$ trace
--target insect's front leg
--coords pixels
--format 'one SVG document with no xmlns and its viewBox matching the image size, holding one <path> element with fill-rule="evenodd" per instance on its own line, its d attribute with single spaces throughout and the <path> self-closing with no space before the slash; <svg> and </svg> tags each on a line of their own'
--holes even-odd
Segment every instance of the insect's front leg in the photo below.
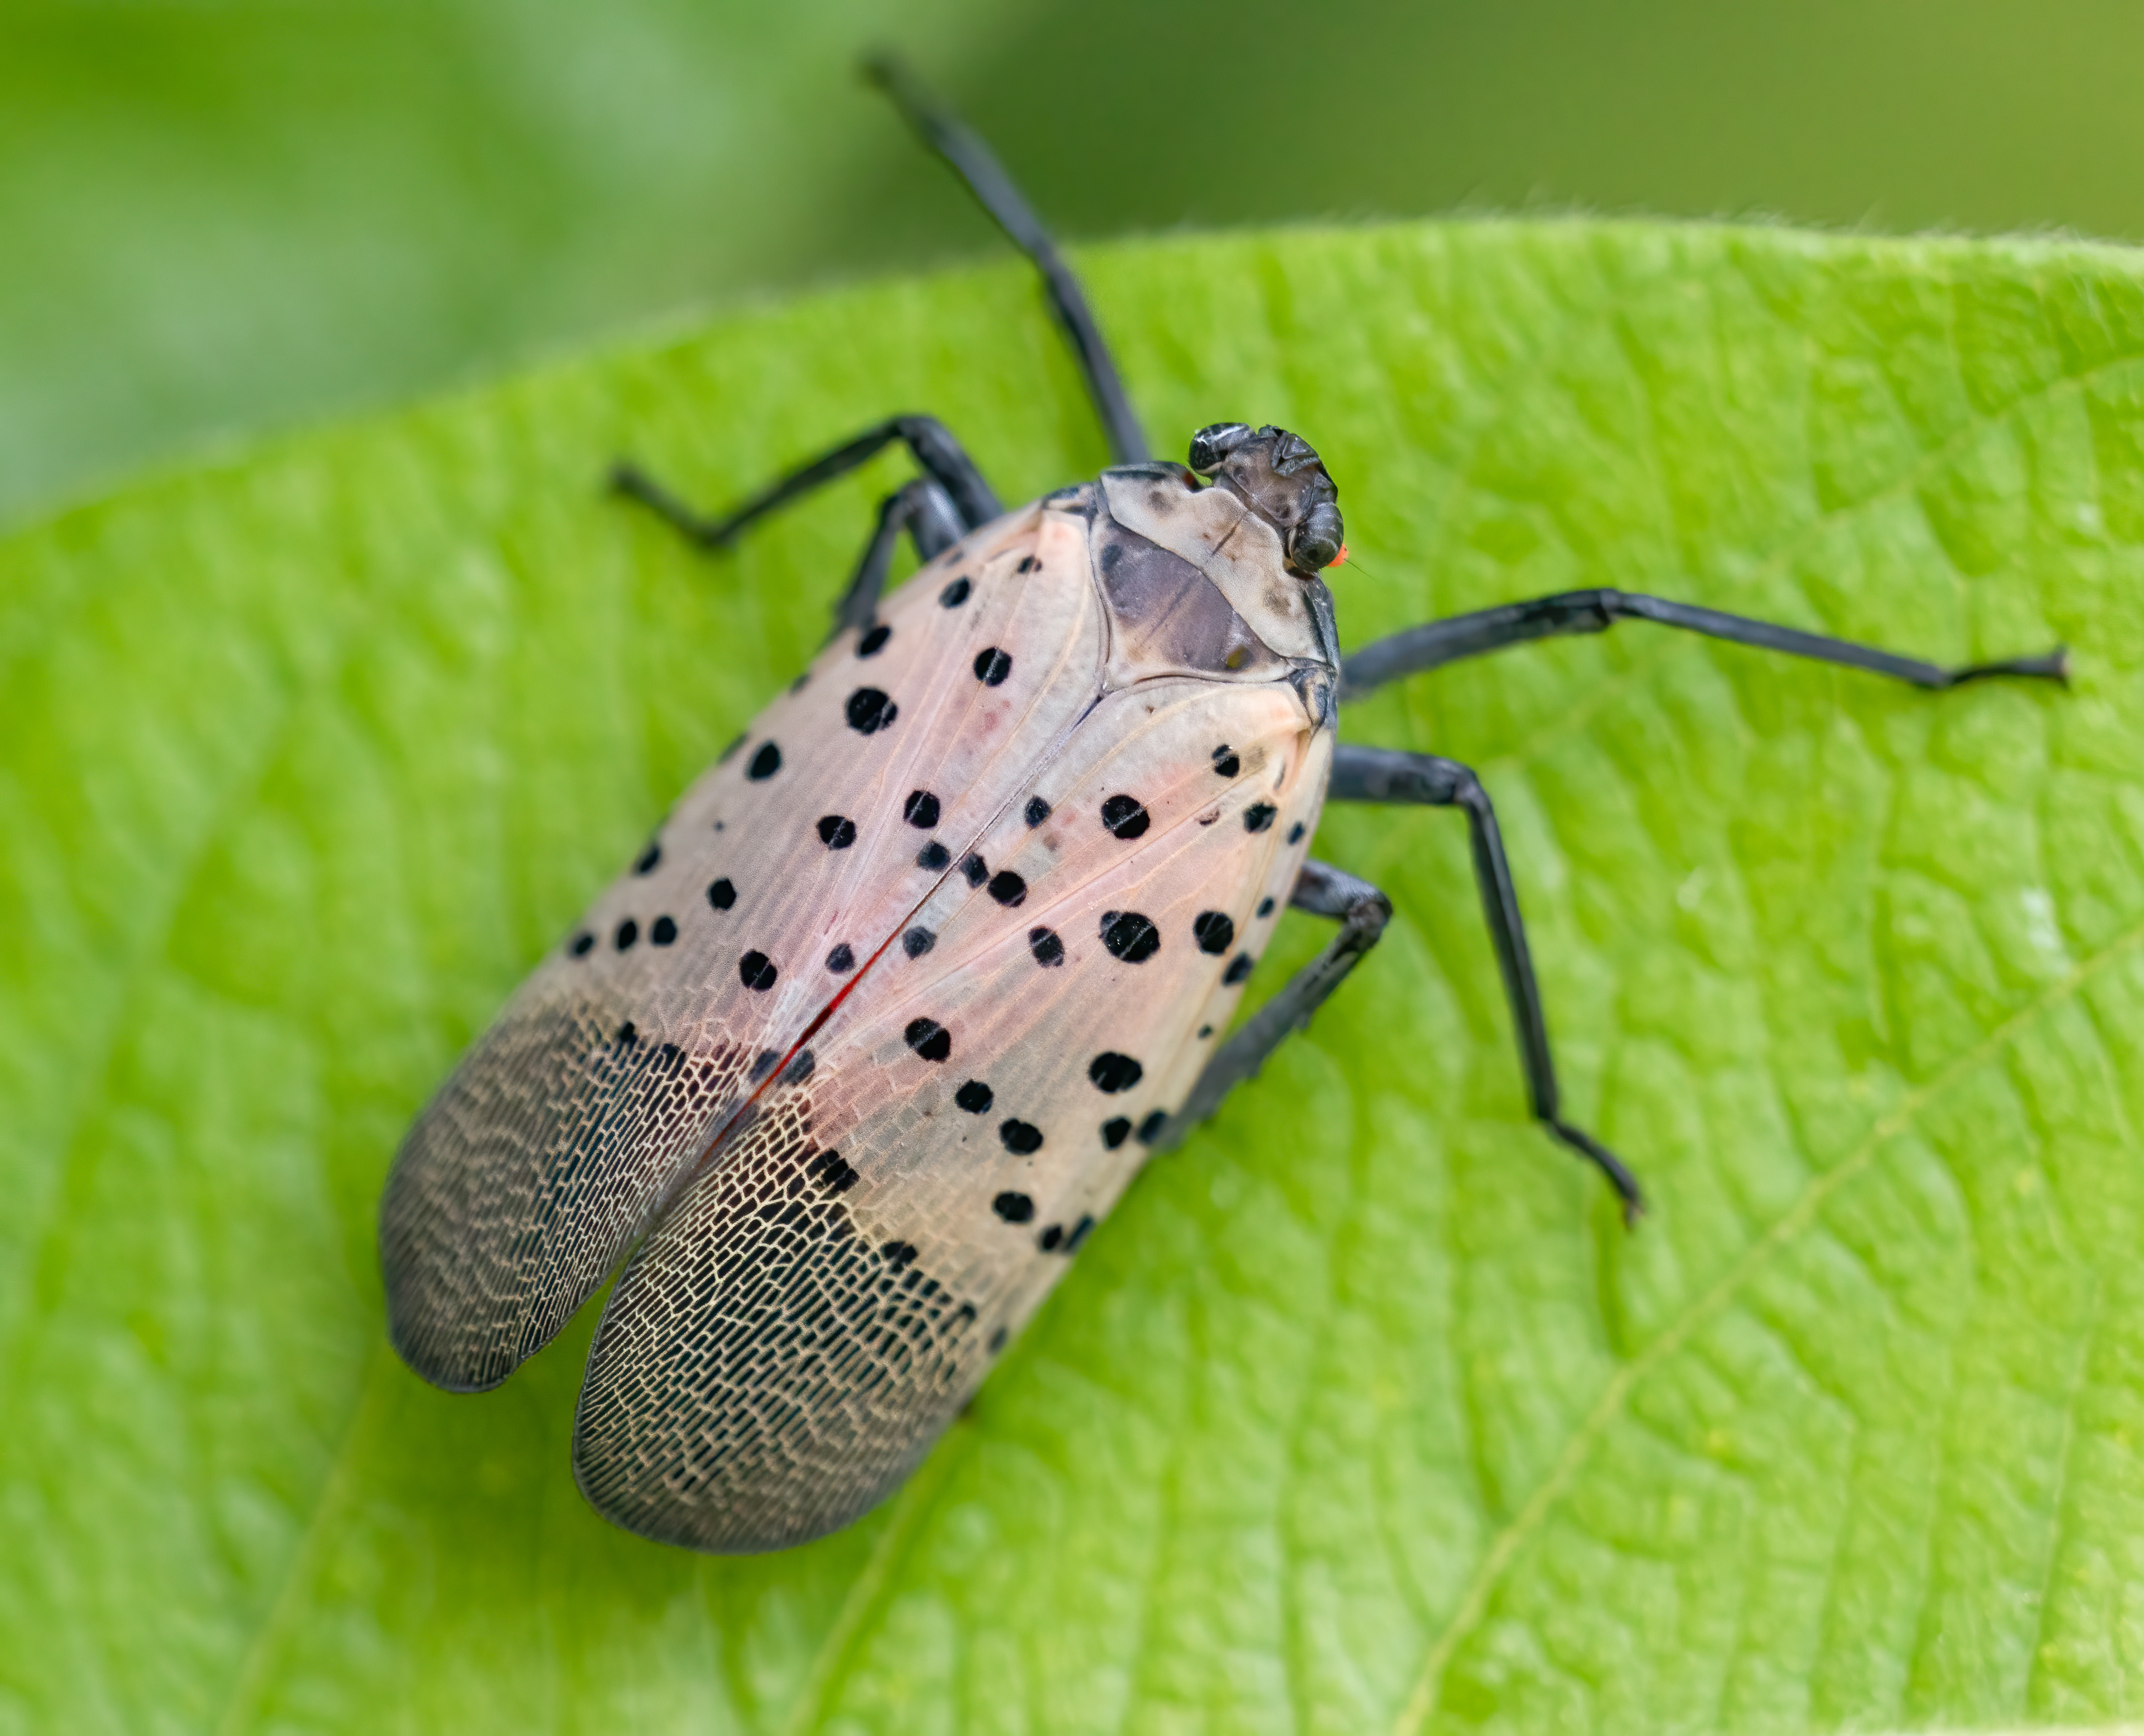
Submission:
<svg viewBox="0 0 2144 1736">
<path fill-rule="evenodd" d="M 1342 744 L 1337 749 L 1328 794 L 1333 800 L 1462 808 L 1468 817 L 1476 878 L 1511 1009 L 1533 1113 L 1557 1138 L 1600 1168 L 1621 1201 L 1626 1222 L 1643 1210 L 1643 1197 L 1635 1178 L 1615 1153 L 1589 1134 L 1564 1121 L 1541 999 L 1531 958 L 1520 904 L 1492 804 L 1473 770 L 1459 762 L 1430 754 Z"/>
</svg>

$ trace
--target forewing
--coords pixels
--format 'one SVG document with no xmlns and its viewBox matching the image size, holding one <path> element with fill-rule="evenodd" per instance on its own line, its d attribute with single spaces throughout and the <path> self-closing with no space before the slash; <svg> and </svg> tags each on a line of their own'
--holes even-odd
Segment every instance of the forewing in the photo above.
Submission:
<svg viewBox="0 0 2144 1736">
<path fill-rule="evenodd" d="M 468 1390 L 494 1385 L 558 1331 L 816 1017 L 907 925 L 910 914 L 1093 700 L 1103 648 L 1079 519 L 1031 506 L 975 533 L 887 599 L 875 633 L 845 633 L 678 803 L 644 855 L 599 898 L 568 943 L 532 975 L 419 1117 L 400 1151 L 382 1204 L 381 1246 L 395 1343 L 415 1370 L 439 1385 Z"/>
<path fill-rule="evenodd" d="M 914 918 L 932 945 L 884 955 L 754 1108 L 754 1121 L 701 1172 L 626 1268 L 600 1324 L 576 1425 L 576 1471 L 590 1500 L 616 1522 L 660 1540 L 729 1551 L 782 1548 L 836 1528 L 876 1503 L 911 1470 L 1124 1188 L 1164 1112 L 1179 1102 L 1233 1007 L 1314 831 L 1331 748 L 1289 688 L 1151 683 L 1106 699 Z"/>
</svg>

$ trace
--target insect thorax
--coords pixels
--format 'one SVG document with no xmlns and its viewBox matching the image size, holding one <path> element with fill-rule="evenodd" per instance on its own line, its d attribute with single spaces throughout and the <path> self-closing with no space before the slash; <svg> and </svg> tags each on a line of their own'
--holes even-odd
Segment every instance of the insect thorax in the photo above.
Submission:
<svg viewBox="0 0 2144 1736">
<path fill-rule="evenodd" d="M 1047 508 L 1088 518 L 1094 575 L 1107 619 L 1106 692 L 1159 677 L 1186 675 L 1227 682 L 1288 681 L 1298 689 L 1313 725 L 1329 723 L 1338 672 L 1330 595 L 1322 580 L 1288 572 L 1278 534 L 1228 490 L 1200 487 L 1189 470 L 1159 464 L 1106 470 L 1096 482 L 1050 497 Z"/>
</svg>

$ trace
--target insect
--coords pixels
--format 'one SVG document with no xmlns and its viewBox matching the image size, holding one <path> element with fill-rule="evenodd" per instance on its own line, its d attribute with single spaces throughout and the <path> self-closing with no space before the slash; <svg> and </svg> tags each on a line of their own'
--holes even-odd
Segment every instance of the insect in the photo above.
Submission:
<svg viewBox="0 0 2144 1736">
<path fill-rule="evenodd" d="M 713 520 L 626 465 L 617 488 L 708 548 L 898 443 L 920 473 L 886 500 L 820 655 L 682 798 L 650 841 L 465 1056 L 404 1140 L 381 1204 L 380 1240 L 394 1343 L 419 1375 L 454 1390 L 492 1387 L 546 1343 L 622 1263 L 595 1336 L 574 1425 L 574 1473 L 599 1512 L 647 1537 L 722 1552 L 787 1547 L 846 1524 L 903 1480 L 1085 1245 L 1151 1151 L 1178 1141 L 1308 1018 L 1374 946 L 1392 912 L 1378 888 L 1309 855 L 1326 800 L 1461 808 L 1536 1117 L 1637 1213 L 1640 1186 L 1618 1156 L 1565 1117 L 1519 902 L 1491 799 L 1472 769 L 1447 758 L 1339 743 L 1338 706 L 1387 682 L 1526 641 L 1640 619 L 1941 689 L 1988 676 L 2063 678 L 2064 652 L 1955 669 L 1702 608 L 1607 589 L 1565 593 L 1427 624 L 1342 655 L 1326 574 L 1344 558 L 1338 490 L 1313 448 L 1292 431 L 1226 421 L 1199 430 L 1184 465 L 1154 461 L 1082 291 L 1031 211 L 983 144 L 889 66 L 878 75 L 906 117 L 1037 265 L 1117 460 L 1102 475 L 1006 512 L 952 433 L 926 415 L 886 420 Z M 1337 922 L 1331 943 L 1230 1035 L 1231 1017 L 1283 908 Z M 884 594 L 904 535 L 922 565 Z"/>
</svg>

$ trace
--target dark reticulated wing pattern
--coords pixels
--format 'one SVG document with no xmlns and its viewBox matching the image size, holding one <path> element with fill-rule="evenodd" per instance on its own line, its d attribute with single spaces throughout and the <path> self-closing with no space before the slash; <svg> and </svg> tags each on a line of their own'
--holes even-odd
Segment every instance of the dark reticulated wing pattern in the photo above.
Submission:
<svg viewBox="0 0 2144 1736">
<path fill-rule="evenodd" d="M 1331 748 L 1290 687 L 1164 680 L 1110 695 L 975 843 L 990 879 L 949 873 L 914 918 L 936 940 L 916 957 L 890 948 L 811 1039 L 809 1076 L 762 1093 L 750 1125 L 700 1173 L 626 1267 L 599 1325 L 577 1421 L 574 1462 L 583 1490 L 608 1517 L 648 1537 L 726 1552 L 786 1548 L 840 1526 L 874 1505 L 906 1476 L 985 1375 L 992 1355 L 1030 1316 L 1136 1171 L 1158 1117 L 1180 1101 L 1242 995 L 1246 969 L 1200 947 L 1199 922 L 1218 901 L 1248 946 L 1272 933 L 1255 913 L 1268 898 L 1284 905 L 1317 820 Z M 1134 798 L 1149 823 L 1126 838 L 1102 818 L 1114 798 Z M 1132 914 L 1153 944 L 1112 948 Z M 1025 885 L 1016 906 L 989 889 L 1006 872 Z M 1280 824 L 1248 825 L 1258 808 L 1278 808 Z M 1233 769 L 1218 773 L 1213 749 L 1225 743 Z M 1034 797 L 1048 808 L 1039 825 L 1025 818 Z"/>
<path fill-rule="evenodd" d="M 639 1286 L 634 1305 L 607 1310 L 576 1419 L 575 1475 L 593 1505 L 645 1536 L 735 1553 L 782 1547 L 837 1528 L 910 1471 L 965 1394 L 960 1378 L 975 1358 L 977 1310 L 929 1275 L 911 1245 L 868 1234 L 841 1198 L 857 1179 L 841 1157 L 811 1139 L 808 1095 L 787 1090 L 725 1148 L 718 1170 L 693 1188 L 687 1234 L 664 1229 L 631 1268 Z"/>
<path fill-rule="evenodd" d="M 885 946 L 1091 702 L 1104 654 L 1080 516 L 1029 506 L 973 534 L 886 600 L 875 643 L 845 633 L 678 803 L 648 851 L 598 898 L 574 935 L 531 977 L 456 1069 L 405 1139 L 381 1203 L 380 1246 L 395 1344 L 415 1370 L 437 1385 L 463 1390 L 494 1385 L 551 1337 L 594 1289 L 824 1008 Z M 975 659 L 994 648 L 1010 667 L 995 685 L 977 679 Z M 931 793 L 928 828 L 906 817 L 916 791 Z"/>
<path fill-rule="evenodd" d="M 389 1291 L 390 1333 L 406 1361 L 434 1383 L 459 1390 L 493 1386 L 553 1335 L 588 1294 L 583 1275 L 607 1271 L 643 1213 L 740 1098 L 748 1062 L 742 1048 L 704 1032 L 697 1042 L 648 1041 L 611 1004 L 548 999 L 532 984 L 471 1052 L 406 1138 L 382 1212 L 381 1247 Z"/>
</svg>

